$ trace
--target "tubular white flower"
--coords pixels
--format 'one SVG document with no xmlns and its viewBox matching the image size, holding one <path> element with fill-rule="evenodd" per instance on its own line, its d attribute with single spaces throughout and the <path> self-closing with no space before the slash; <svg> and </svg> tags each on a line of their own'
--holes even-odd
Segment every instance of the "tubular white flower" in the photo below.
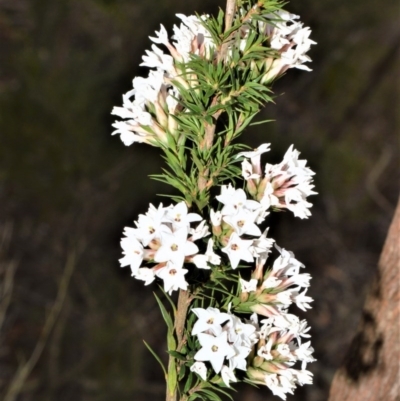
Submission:
<svg viewBox="0 0 400 401">
<path fill-rule="evenodd" d="M 205 333 L 199 333 L 198 336 L 199 341 L 202 347 L 195 355 L 194 358 L 197 361 L 209 361 L 213 368 L 216 373 L 220 372 L 225 358 L 229 358 L 235 354 L 233 347 L 227 342 L 227 332 L 223 332 L 216 337 Z"/>
<path fill-rule="evenodd" d="M 183 269 L 177 266 L 170 262 L 167 262 L 166 266 L 157 271 L 156 275 L 161 278 L 164 282 L 164 291 L 170 294 L 174 291 L 179 290 L 177 289 L 187 290 L 188 283 L 186 281 L 184 277 L 188 271 L 187 269 Z"/>
<path fill-rule="evenodd" d="M 257 284 L 258 280 L 254 279 L 249 280 L 251 281 L 246 281 L 240 278 L 241 290 L 243 292 L 247 292 L 256 291 L 257 287 Z"/>
<path fill-rule="evenodd" d="M 237 382 L 237 380 L 234 374 L 233 369 L 227 366 L 223 366 L 221 370 L 221 377 L 227 387 L 230 387 L 229 382 Z"/>
<path fill-rule="evenodd" d="M 161 233 L 161 245 L 154 257 L 155 262 L 172 262 L 177 268 L 181 268 L 183 265 L 185 257 L 188 256 L 195 255 L 199 250 L 197 246 L 192 242 L 187 240 L 188 233 L 186 227 L 183 227 L 171 233 L 165 232 Z"/>
<path fill-rule="evenodd" d="M 190 371 L 193 372 L 197 373 L 202 379 L 202 380 L 206 381 L 207 377 L 207 370 L 206 365 L 202 362 L 196 362 L 190 367 Z"/>
<path fill-rule="evenodd" d="M 215 265 L 220 265 L 221 260 L 220 256 L 213 252 L 213 245 L 214 243 L 212 239 L 209 239 L 206 252 L 204 255 L 198 254 L 193 257 L 192 260 L 196 267 L 204 269 L 210 269 L 209 263 Z"/>
<path fill-rule="evenodd" d="M 251 249 L 253 241 L 249 240 L 242 240 L 234 231 L 230 237 L 227 246 L 221 249 L 221 251 L 227 254 L 229 258 L 231 265 L 232 269 L 236 269 L 238 265 L 240 260 L 243 260 L 247 262 L 253 262 L 254 258 L 252 254 Z"/>
<path fill-rule="evenodd" d="M 192 331 L 191 335 L 198 335 L 199 333 L 206 332 L 212 333 L 215 335 L 219 335 L 222 331 L 221 325 L 227 321 L 231 319 L 230 315 L 226 313 L 220 312 L 220 310 L 216 308 L 208 307 L 207 309 L 199 308 L 192 308 L 192 312 L 195 313 L 198 319 L 194 325 Z"/>
<path fill-rule="evenodd" d="M 123 250 L 124 257 L 120 261 L 121 267 L 130 266 L 132 272 L 132 276 L 135 276 L 138 272 L 140 266 L 143 260 L 143 247 L 137 239 L 133 235 L 129 235 L 129 236 L 121 240 L 121 246 Z"/>
</svg>

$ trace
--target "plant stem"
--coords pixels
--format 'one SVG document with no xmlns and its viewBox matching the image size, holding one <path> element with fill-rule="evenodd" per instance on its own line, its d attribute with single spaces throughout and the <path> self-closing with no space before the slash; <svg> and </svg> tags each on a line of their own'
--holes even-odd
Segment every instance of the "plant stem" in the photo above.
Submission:
<svg viewBox="0 0 400 401">
<path fill-rule="evenodd" d="M 177 340 L 177 349 L 178 353 L 182 348 L 185 342 L 184 330 L 185 326 L 188 309 L 192 300 L 191 295 L 189 291 L 180 290 L 178 300 L 174 326 L 175 331 Z M 177 386 L 172 394 L 170 392 L 167 385 L 166 401 L 177 401 Z M 170 373 L 170 369 L 176 369 L 177 367 L 176 363 L 174 363 L 174 358 L 171 354 L 169 357 L 168 371 L 168 375 Z"/>
</svg>

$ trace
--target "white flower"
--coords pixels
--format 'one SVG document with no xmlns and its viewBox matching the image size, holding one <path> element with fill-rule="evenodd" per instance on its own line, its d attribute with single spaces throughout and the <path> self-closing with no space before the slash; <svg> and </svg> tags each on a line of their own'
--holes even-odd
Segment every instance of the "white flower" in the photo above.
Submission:
<svg viewBox="0 0 400 401">
<path fill-rule="evenodd" d="M 236 155 L 236 158 L 243 157 L 252 159 L 251 160 L 251 167 L 252 165 L 251 174 L 255 176 L 249 176 L 249 178 L 244 177 L 246 178 L 245 179 L 255 178 L 259 178 L 261 175 L 261 170 L 260 159 L 262 154 L 266 152 L 270 151 L 270 143 L 266 143 L 261 145 L 253 151 L 242 152 Z M 250 166 L 246 165 L 245 165 L 248 170 Z M 243 163 L 242 166 L 243 168 Z"/>
<path fill-rule="evenodd" d="M 260 205 L 257 201 L 247 200 L 244 190 L 240 189 L 235 189 L 230 184 L 227 186 L 222 186 L 220 195 L 215 198 L 225 205 L 221 211 L 223 216 L 236 214 L 240 210 L 244 207 L 250 210 L 255 210 L 259 209 Z"/>
<path fill-rule="evenodd" d="M 253 262 L 254 258 L 251 251 L 251 247 L 253 242 L 252 240 L 242 240 L 234 231 L 230 237 L 227 246 L 220 250 L 228 255 L 231 265 L 232 269 L 236 269 L 238 265 L 240 260 L 243 260 L 247 262 Z"/>
<path fill-rule="evenodd" d="M 257 264 L 259 264 L 264 265 L 267 259 L 272 247 L 275 242 L 275 240 L 271 238 L 267 238 L 267 233 L 268 235 L 269 228 L 267 228 L 262 234 L 261 236 L 253 241 L 254 252 L 256 257 L 257 257 Z"/>
<path fill-rule="evenodd" d="M 180 289 L 187 290 L 187 286 L 188 284 L 185 279 L 184 276 L 189 270 L 177 267 L 172 263 L 168 262 L 166 266 L 157 271 L 156 275 L 161 278 L 164 282 L 164 290 L 170 294 L 174 291 Z"/>
<path fill-rule="evenodd" d="M 259 348 L 257 352 L 257 355 L 263 358 L 268 361 L 272 360 L 274 359 L 271 353 L 271 349 L 273 344 L 274 344 L 274 341 L 270 338 L 267 343 Z"/>
<path fill-rule="evenodd" d="M 191 235 L 190 241 L 195 241 L 199 239 L 203 238 L 209 235 L 210 233 L 208 226 L 207 227 L 206 223 L 204 219 L 196 228 L 191 228 L 189 231 Z"/>
<path fill-rule="evenodd" d="M 207 264 L 210 263 L 214 265 L 220 265 L 221 260 L 220 256 L 213 252 L 213 245 L 214 243 L 212 239 L 209 239 L 208 242 L 207 249 L 205 255 L 198 254 L 193 257 L 193 263 L 197 266 L 195 267 L 206 269 L 210 269 L 210 266 Z"/>
<path fill-rule="evenodd" d="M 206 365 L 202 362 L 196 362 L 190 367 L 190 371 L 193 372 L 197 373 L 202 379 L 202 380 L 206 381 L 207 377 L 207 370 Z"/>
<path fill-rule="evenodd" d="M 302 368 L 302 370 L 298 370 L 292 369 L 291 370 L 293 374 L 296 378 L 298 383 L 301 385 L 308 384 L 312 384 L 313 382 L 313 374 L 309 371 L 306 370 Z"/>
<path fill-rule="evenodd" d="M 153 205 L 150 205 L 150 208 L 146 215 L 140 214 L 136 223 L 137 228 L 136 233 L 137 238 L 140 239 L 144 246 L 148 246 L 151 241 L 156 238 L 161 236 L 163 232 L 164 233 L 169 233 L 171 232 L 170 228 L 163 224 L 165 211 L 161 204 L 157 210 Z"/>
<path fill-rule="evenodd" d="M 164 72 L 161 70 L 150 70 L 148 78 L 138 77 L 133 78 L 133 92 L 135 96 L 134 103 L 138 105 L 144 105 L 148 102 L 153 104 L 157 99 L 158 95 L 164 82 Z"/>
<path fill-rule="evenodd" d="M 232 347 L 227 341 L 227 332 L 223 331 L 222 333 L 215 337 L 211 335 L 204 333 L 199 333 L 198 336 L 199 341 L 202 347 L 195 355 L 194 358 L 197 361 L 209 361 L 217 374 L 220 372 L 225 358 L 229 358 L 234 355 L 235 352 Z"/>
<path fill-rule="evenodd" d="M 314 362 L 315 360 L 312 355 L 314 351 L 313 347 L 311 347 L 311 343 L 309 340 L 308 342 L 301 344 L 300 345 L 293 353 L 298 359 L 302 361 L 302 370 L 305 370 L 306 366 L 306 364 L 310 362 Z"/>
<path fill-rule="evenodd" d="M 278 344 L 276 348 L 276 351 L 282 355 L 282 356 L 287 357 L 290 355 L 290 348 L 288 344 Z"/>
<path fill-rule="evenodd" d="M 233 347 L 235 354 L 229 358 L 229 366 L 232 370 L 235 369 L 239 369 L 245 371 L 247 370 L 247 362 L 246 358 L 250 353 L 252 348 L 244 345 L 233 344 L 232 348 Z"/>
<path fill-rule="evenodd" d="M 231 226 L 239 236 L 246 234 L 254 236 L 261 236 L 261 231 L 255 223 L 256 217 L 257 219 L 258 212 L 252 212 L 246 209 L 240 209 L 236 214 L 232 215 L 223 216 L 223 220 Z"/>
<path fill-rule="evenodd" d="M 291 276 L 299 274 L 300 268 L 304 268 L 303 264 L 294 258 L 294 254 L 293 253 L 282 248 L 282 249 L 275 245 L 276 248 L 281 254 L 274 262 L 272 270 L 276 275 L 282 275 Z"/>
<path fill-rule="evenodd" d="M 250 292 L 255 291 L 257 290 L 257 286 L 258 280 L 256 279 L 251 279 L 250 281 L 246 281 L 240 278 L 241 290 L 243 292 Z"/>
<path fill-rule="evenodd" d="M 247 160 L 243 160 L 242 164 L 242 175 L 243 177 L 246 181 L 252 179 L 258 179 L 260 178 L 260 174 L 258 174 L 254 173 L 253 168 L 253 167 Z"/>
<path fill-rule="evenodd" d="M 223 366 L 221 372 L 221 377 L 227 387 L 230 387 L 229 382 L 237 382 L 237 380 L 232 369 L 227 366 Z"/>
<path fill-rule="evenodd" d="M 255 334 L 256 329 L 254 325 L 245 323 L 238 317 L 230 313 L 231 318 L 224 327 L 224 331 L 228 331 L 228 338 L 230 343 L 234 343 L 236 347 L 244 346 L 250 350 L 252 346 L 256 341 L 257 343 L 257 338 Z"/>
<path fill-rule="evenodd" d="M 292 295 L 292 297 L 297 306 L 302 310 L 305 311 L 308 309 L 311 309 L 310 303 L 313 302 L 313 298 L 310 297 L 305 295 L 307 291 L 306 289 L 303 293 L 299 293 L 298 291 L 293 290 Z"/>
<path fill-rule="evenodd" d="M 209 33 L 206 28 L 202 25 L 202 21 L 206 20 L 209 16 L 204 15 L 199 18 L 196 16 L 186 16 L 182 14 L 177 14 L 177 17 L 181 19 L 182 23 L 179 27 L 175 25 L 173 26 L 174 34 L 173 39 L 175 39 L 174 45 L 177 51 L 180 55 L 183 61 L 188 61 L 191 54 L 194 54 L 208 58 L 211 56 L 212 50 L 215 46 Z"/>
<path fill-rule="evenodd" d="M 152 283 L 155 279 L 155 274 L 153 269 L 147 268 L 140 268 L 135 276 L 135 278 L 139 280 L 144 281 L 144 285 L 148 285 Z"/>
<path fill-rule="evenodd" d="M 141 264 L 143 260 L 143 247 L 137 239 L 133 235 L 129 235 L 131 236 L 121 239 L 121 246 L 123 250 L 124 257 L 119 260 L 121 265 L 121 267 L 130 266 L 132 272 L 132 276 L 136 275 Z"/>
<path fill-rule="evenodd" d="M 302 218 L 307 218 L 311 215 L 309 208 L 313 205 L 305 199 L 310 195 L 316 194 L 313 190 L 312 177 L 315 173 L 306 166 L 306 160 L 299 160 L 298 158 L 300 153 L 291 145 L 286 153 L 282 162 L 277 165 L 266 164 L 265 169 L 265 177 L 263 181 L 265 189 L 260 202 L 265 209 L 272 207 L 280 209 L 287 209 L 292 211 L 296 217 Z"/>
<path fill-rule="evenodd" d="M 221 324 L 231 319 L 230 315 L 226 313 L 222 312 L 216 308 L 208 307 L 207 309 L 199 308 L 192 308 L 192 312 L 195 313 L 198 319 L 194 325 L 192 331 L 191 335 L 196 335 L 206 331 L 218 335 L 222 332 Z"/>
<path fill-rule="evenodd" d="M 282 281 L 276 278 L 277 277 L 269 276 L 262 284 L 261 288 L 264 289 L 268 289 L 278 287 Z"/>
<path fill-rule="evenodd" d="M 187 229 L 184 227 L 172 233 L 165 232 L 161 234 L 161 245 L 154 257 L 155 262 L 165 262 L 170 261 L 178 268 L 182 267 L 186 256 L 195 255 L 199 250 L 197 246 L 192 242 L 187 240 Z"/>
<path fill-rule="evenodd" d="M 212 226 L 217 227 L 221 225 L 222 217 L 222 213 L 219 211 L 215 212 L 212 208 L 210 211 L 210 218 L 212 225 Z"/>
<path fill-rule="evenodd" d="M 203 220 L 199 214 L 193 213 L 188 213 L 188 209 L 186 203 L 182 201 L 167 211 L 164 221 L 171 222 L 174 231 L 180 228 L 185 227 L 188 231 L 190 227 L 190 223 Z"/>
<path fill-rule="evenodd" d="M 156 37 L 149 37 L 153 42 L 159 44 L 164 44 L 166 47 L 169 43 L 168 36 L 168 34 L 164 26 L 161 23 L 160 27 L 160 31 L 155 31 Z"/>
<path fill-rule="evenodd" d="M 278 396 L 284 400 L 286 400 L 286 393 L 293 394 L 293 390 L 295 387 L 294 381 L 287 378 L 281 375 L 273 374 L 266 374 L 265 379 L 265 383 L 267 387 L 269 387 L 273 394 Z"/>
<path fill-rule="evenodd" d="M 143 61 L 140 65 L 163 70 L 167 72 L 171 72 L 174 71 L 173 61 L 173 57 L 164 53 L 161 49 L 154 45 L 151 46 L 152 51 L 146 50 L 146 55 L 142 57 Z"/>
</svg>

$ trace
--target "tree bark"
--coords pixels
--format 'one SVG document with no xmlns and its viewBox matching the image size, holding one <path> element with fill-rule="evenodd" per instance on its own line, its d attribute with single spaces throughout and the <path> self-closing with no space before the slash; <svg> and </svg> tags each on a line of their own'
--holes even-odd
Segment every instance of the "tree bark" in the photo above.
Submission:
<svg viewBox="0 0 400 401">
<path fill-rule="evenodd" d="M 378 271 L 366 300 L 358 330 L 350 346 L 343 364 L 335 374 L 330 392 L 329 401 L 400 401 L 400 282 L 400 199 L 379 261 Z"/>
</svg>

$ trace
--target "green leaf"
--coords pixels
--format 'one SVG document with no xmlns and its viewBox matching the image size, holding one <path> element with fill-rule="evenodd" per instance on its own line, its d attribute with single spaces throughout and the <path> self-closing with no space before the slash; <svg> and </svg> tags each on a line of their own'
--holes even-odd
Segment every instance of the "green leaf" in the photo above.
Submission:
<svg viewBox="0 0 400 401">
<path fill-rule="evenodd" d="M 167 377 L 167 373 L 166 369 L 163 364 L 161 360 L 156 353 L 152 349 L 147 342 L 143 340 L 143 341 L 145 345 L 151 353 L 156 360 L 160 365 L 164 373 L 165 377 L 166 379 Z"/>
<path fill-rule="evenodd" d="M 174 350 L 170 350 L 167 352 L 175 358 L 183 361 L 186 361 L 186 356 L 183 354 Z"/>
<path fill-rule="evenodd" d="M 163 304 L 156 294 L 154 292 L 154 295 L 158 304 L 163 318 L 167 325 L 168 329 L 169 332 L 173 332 L 174 328 L 174 325 L 170 315 L 166 309 L 165 308 Z"/>
</svg>

